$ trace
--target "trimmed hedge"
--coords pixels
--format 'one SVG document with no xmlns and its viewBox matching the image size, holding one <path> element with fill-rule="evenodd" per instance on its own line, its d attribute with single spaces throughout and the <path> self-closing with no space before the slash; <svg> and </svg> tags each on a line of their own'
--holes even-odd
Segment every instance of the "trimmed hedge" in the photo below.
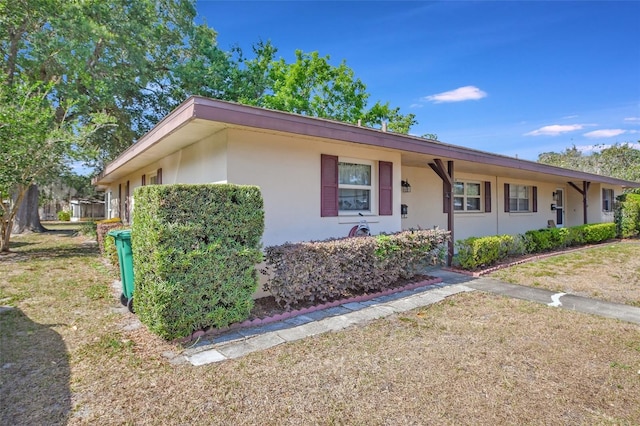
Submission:
<svg viewBox="0 0 640 426">
<path fill-rule="evenodd" d="M 103 238 L 103 244 L 101 248 L 104 257 L 108 260 L 110 264 L 114 266 L 118 269 L 119 267 L 119 261 L 116 244 L 115 243 L 115 238 L 111 236 L 106 233 Z M 122 224 L 113 224 L 109 227 L 108 231 L 126 229 L 127 227 Z"/>
<path fill-rule="evenodd" d="M 582 225 L 568 228 L 551 228 L 527 231 L 524 235 L 511 236 L 507 235 L 480 237 L 473 237 L 463 240 L 456 241 L 457 253 L 455 257 L 456 263 L 464 269 L 473 270 L 482 267 L 488 267 L 509 256 L 538 253 L 556 250 L 567 247 L 588 244 L 599 243 L 616 237 L 616 223 L 602 223 Z"/>
<path fill-rule="evenodd" d="M 62 210 L 64 211 L 59 211 L 57 212 L 57 216 L 59 221 L 70 221 L 71 217 L 71 213 L 68 211 L 66 211 Z"/>
<path fill-rule="evenodd" d="M 259 285 L 255 265 L 262 260 L 260 243 L 264 228 L 263 202 L 259 188 L 252 186 L 225 185 L 212 184 L 208 185 L 152 185 L 136 188 L 134 193 L 135 207 L 133 214 L 132 242 L 135 283 L 134 300 L 136 312 L 141 320 L 150 330 L 167 339 L 184 337 L 196 330 L 211 327 L 224 327 L 247 318 L 253 306 L 252 296 Z"/>
<path fill-rule="evenodd" d="M 619 237 L 626 238 L 635 237 L 640 235 L 640 194 L 628 193 L 617 197 L 617 201 L 614 213 L 615 220 L 617 227 L 617 233 Z"/>
<path fill-rule="evenodd" d="M 110 230 L 117 229 L 122 229 L 123 224 L 120 218 L 113 218 L 96 222 L 96 231 L 98 246 L 102 255 L 106 257 L 105 244 L 105 237 Z M 110 239 L 113 240 L 113 238 Z"/>
<path fill-rule="evenodd" d="M 273 295 L 277 302 L 287 308 L 304 303 L 315 303 L 342 298 L 368 291 L 379 291 L 390 287 L 399 279 L 409 279 L 421 272 L 425 266 L 443 261 L 445 249 L 444 244 L 449 238 L 449 232 L 438 230 L 416 230 L 387 235 L 348 238 L 314 242 L 289 243 L 265 248 L 266 272 L 270 277 L 265 287 Z"/>
<path fill-rule="evenodd" d="M 457 259 L 463 269 L 475 269 L 481 266 L 489 266 L 506 257 L 514 255 L 521 255 L 526 253 L 525 243 L 523 237 L 519 235 L 514 236 L 510 235 L 497 235 L 499 236 L 479 237 L 472 237 L 465 240 L 460 240 L 456 241 L 457 251 Z"/>
</svg>

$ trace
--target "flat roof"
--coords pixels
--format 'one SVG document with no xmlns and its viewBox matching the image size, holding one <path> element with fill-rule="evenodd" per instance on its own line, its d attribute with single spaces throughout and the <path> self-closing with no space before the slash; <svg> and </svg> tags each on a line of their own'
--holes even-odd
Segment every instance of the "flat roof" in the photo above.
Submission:
<svg viewBox="0 0 640 426">
<path fill-rule="evenodd" d="M 482 164 L 503 170 L 510 169 L 507 175 L 522 174 L 544 174 L 567 180 L 596 182 L 629 187 L 640 187 L 640 183 L 538 163 L 414 136 L 384 131 L 336 121 L 250 106 L 192 95 L 113 161 L 93 180 L 94 185 L 103 186 L 117 179 L 220 130 L 231 127 L 253 128 L 365 145 L 403 152 L 403 165 L 420 165 L 427 167 L 426 158 L 459 161 L 470 164 Z"/>
</svg>

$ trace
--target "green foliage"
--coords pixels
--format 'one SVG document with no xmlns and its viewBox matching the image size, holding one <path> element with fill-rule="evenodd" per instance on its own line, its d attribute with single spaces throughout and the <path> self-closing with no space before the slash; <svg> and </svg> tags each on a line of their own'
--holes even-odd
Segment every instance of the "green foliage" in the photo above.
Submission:
<svg viewBox="0 0 640 426">
<path fill-rule="evenodd" d="M 640 235 L 640 193 L 628 193 L 617 197 L 617 201 L 614 213 L 615 221 L 617 228 L 617 235 L 624 238 L 634 237 Z"/>
<path fill-rule="evenodd" d="M 516 236 L 506 235 L 479 237 L 473 237 L 463 240 L 456 241 L 457 253 L 455 259 L 457 264 L 464 269 L 471 270 L 490 266 L 510 256 L 516 256 L 528 253 L 532 254 L 551 251 L 573 246 L 600 243 L 616 237 L 616 223 L 602 223 L 582 225 L 568 228 L 550 228 L 526 231 L 525 234 Z"/>
<path fill-rule="evenodd" d="M 457 254 L 456 255 L 456 261 L 462 268 L 471 270 L 492 265 L 505 257 L 524 254 L 526 250 L 524 241 L 522 236 L 498 235 L 499 236 L 477 237 L 473 237 L 463 240 L 456 241 Z"/>
<path fill-rule="evenodd" d="M 0 198 L 10 203 L 0 203 L 2 214 L 0 240 L 0 251 L 7 251 L 12 225 L 28 189 L 31 185 L 50 181 L 75 158 L 75 153 L 95 131 L 109 124 L 110 120 L 103 114 L 97 114 L 87 117 L 87 122 L 80 126 L 65 119 L 75 110 L 75 105 L 69 102 L 55 105 L 48 99 L 52 87 L 38 84 L 30 86 L 21 82 L 14 82 L 13 88 L 0 84 L 0 165 Z"/>
<path fill-rule="evenodd" d="M 575 228 L 579 229 L 582 233 L 584 243 L 589 244 L 593 244 L 603 242 L 612 239 L 616 238 L 616 223 L 601 223 L 599 224 L 594 224 L 582 225 Z"/>
<path fill-rule="evenodd" d="M 253 305 L 252 296 L 258 285 L 257 273 L 254 266 L 262 260 L 260 243 L 264 228 L 263 202 L 258 188 L 253 186 L 223 185 L 149 185 L 137 188 L 134 193 L 135 207 L 133 217 L 132 242 L 135 283 L 134 293 L 136 312 L 149 329 L 167 339 L 183 337 L 196 330 L 208 327 L 224 327 L 247 318 Z"/>
<path fill-rule="evenodd" d="M 589 155 L 585 155 L 574 146 L 560 153 L 552 152 L 547 152 L 543 153 L 538 156 L 538 162 L 542 163 L 566 168 L 613 177 L 626 180 L 640 182 L 640 150 L 633 148 L 632 144 L 628 143 L 624 143 L 606 147 L 603 145 L 600 150 Z"/>
<path fill-rule="evenodd" d="M 524 236 L 525 244 L 529 253 L 537 253 L 555 250 L 565 247 L 565 236 L 569 234 L 566 228 L 547 228 L 543 229 L 526 231 Z"/>
<path fill-rule="evenodd" d="M 65 210 L 57 212 L 57 216 L 59 221 L 70 221 L 71 217 L 71 213 L 68 211 L 63 211 Z"/>
<path fill-rule="evenodd" d="M 116 223 L 114 224 L 105 225 L 100 228 L 100 232 L 103 233 L 101 249 L 103 256 L 108 260 L 110 264 L 116 268 L 119 268 L 119 261 L 116 244 L 115 243 L 115 238 L 107 234 L 109 231 L 125 229 L 127 228 L 121 223 Z"/>
<path fill-rule="evenodd" d="M 288 63 L 282 58 L 275 60 L 276 49 L 269 43 L 261 44 L 254 48 L 256 59 L 244 61 L 246 68 L 240 72 L 244 79 L 260 95 L 251 97 L 246 91 L 238 100 L 245 103 L 262 107 L 312 116 L 337 120 L 354 124 L 359 121 L 367 127 L 381 128 L 383 122 L 388 123 L 387 129 L 399 133 L 408 133 L 413 125 L 417 124 L 414 114 L 402 115 L 399 107 L 393 108 L 387 103 L 377 102 L 367 109 L 367 102 L 370 94 L 366 92 L 366 86 L 346 64 L 344 60 L 337 66 L 331 65 L 329 55 L 321 57 L 318 52 L 304 52 L 297 49 L 295 62 Z"/>
<path fill-rule="evenodd" d="M 316 303 L 346 297 L 364 292 L 382 290 L 390 287 L 400 278 L 412 278 L 428 265 L 441 262 L 445 248 L 444 244 L 448 239 L 448 232 L 437 230 L 414 230 L 388 235 L 349 238 L 316 242 L 288 243 L 282 245 L 266 247 L 265 257 L 269 279 L 265 287 L 275 298 L 277 302 L 288 308 L 305 302 Z"/>
</svg>

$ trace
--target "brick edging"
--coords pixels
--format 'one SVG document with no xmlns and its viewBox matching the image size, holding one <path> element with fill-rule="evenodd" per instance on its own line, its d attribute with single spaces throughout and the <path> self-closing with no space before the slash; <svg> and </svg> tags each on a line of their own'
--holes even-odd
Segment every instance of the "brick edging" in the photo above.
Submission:
<svg viewBox="0 0 640 426">
<path fill-rule="evenodd" d="M 173 342 L 183 344 L 207 336 L 211 336 L 250 327 L 265 325 L 321 310 L 335 307 L 349 303 L 365 302 L 376 298 L 431 285 L 443 282 L 441 278 L 431 277 L 431 278 L 403 286 L 374 293 L 361 295 L 334 301 L 299 309 L 288 311 L 268 317 L 234 323 L 226 327 L 220 328 L 210 328 L 196 331 L 186 337 L 173 340 Z"/>
</svg>

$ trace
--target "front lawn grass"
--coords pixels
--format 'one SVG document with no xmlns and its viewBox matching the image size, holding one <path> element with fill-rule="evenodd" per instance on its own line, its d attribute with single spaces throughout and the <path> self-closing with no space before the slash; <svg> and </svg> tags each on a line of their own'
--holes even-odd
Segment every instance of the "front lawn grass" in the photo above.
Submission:
<svg viewBox="0 0 640 426">
<path fill-rule="evenodd" d="M 320 424 L 636 424 L 640 422 L 640 326 L 478 292 L 456 295 L 437 304 L 354 327 L 279 346 L 238 359 L 200 367 L 169 364 L 165 353 L 178 353 L 182 347 L 162 341 L 143 328 L 130 328 L 132 315 L 122 308 L 111 286 L 116 275 L 100 260 L 96 246 L 69 230 L 16 237 L 14 253 L 0 256 L 0 305 L 13 306 L 0 312 L 0 424 L 118 424 L 155 425 L 178 424 L 281 425 Z M 610 265 L 608 258 L 632 257 L 639 247 L 616 244 L 599 253 L 597 259 Z M 584 262 L 572 272 L 590 281 L 592 269 L 583 270 Z"/>
<path fill-rule="evenodd" d="M 494 278 L 511 283 L 547 289 L 553 291 L 562 292 L 640 307 L 640 240 L 624 240 L 620 242 L 606 244 L 564 254 L 557 255 L 541 260 L 523 264 L 499 270 L 489 275 Z"/>
</svg>

